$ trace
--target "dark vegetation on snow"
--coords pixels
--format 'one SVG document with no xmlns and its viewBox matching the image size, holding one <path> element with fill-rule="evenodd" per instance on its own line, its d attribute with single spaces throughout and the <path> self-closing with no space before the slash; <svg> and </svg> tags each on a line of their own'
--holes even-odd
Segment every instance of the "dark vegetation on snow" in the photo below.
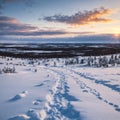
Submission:
<svg viewBox="0 0 120 120">
<path fill-rule="evenodd" d="M 26 61 L 28 65 L 34 66 L 38 65 L 38 66 L 40 65 L 56 67 L 63 66 L 73 65 L 77 65 L 89 67 L 111 67 L 120 66 L 120 54 L 111 54 L 111 55 L 95 56 L 80 56 L 68 58 L 52 58 L 46 59 L 42 58 L 38 59 L 34 58 L 21 58 L 21 60 L 28 60 Z M 24 61 L 19 63 L 14 63 L 14 60 L 12 59 L 18 59 L 16 58 L 8 57 L 4 56 L 0 56 L 0 57 L 2 57 L 0 58 L 5 60 L 5 64 L 0 69 L 0 74 L 5 73 L 16 73 L 16 67 L 14 66 L 26 66 L 26 63 Z M 37 72 L 37 69 L 34 68 L 32 71 L 35 72 Z M 38 85 L 35 86 L 38 87 L 43 85 L 45 84 L 40 84 Z M 3 64 L 1 61 L 0 64 Z"/>
<path fill-rule="evenodd" d="M 120 53 L 120 44 L 75 44 L 71 43 L 61 44 L 55 44 L 49 43 L 51 44 L 1 44 L 0 47 L 0 56 L 4 56 L 20 58 L 66 58 L 78 56 L 98 56 L 103 55 L 116 54 Z"/>
</svg>

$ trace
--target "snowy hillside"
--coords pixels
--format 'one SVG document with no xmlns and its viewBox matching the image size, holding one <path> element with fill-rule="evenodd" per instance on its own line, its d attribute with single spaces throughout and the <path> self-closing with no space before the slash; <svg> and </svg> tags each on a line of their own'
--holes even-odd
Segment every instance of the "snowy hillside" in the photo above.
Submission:
<svg viewBox="0 0 120 120">
<path fill-rule="evenodd" d="M 0 120 L 120 120 L 120 68 L 119 59 L 116 58 L 117 62 L 108 62 L 106 66 L 96 66 L 96 61 L 98 65 L 99 57 L 94 59 L 90 57 L 73 59 L 71 58 L 67 59 L 53 59 L 49 60 L 35 59 L 34 60 L 28 59 L 12 58 L 4 57 L 0 57 Z M 108 56 L 109 60 L 112 56 Z M 83 61 L 77 63 L 76 61 Z M 119 58 L 119 56 L 116 57 Z"/>
</svg>

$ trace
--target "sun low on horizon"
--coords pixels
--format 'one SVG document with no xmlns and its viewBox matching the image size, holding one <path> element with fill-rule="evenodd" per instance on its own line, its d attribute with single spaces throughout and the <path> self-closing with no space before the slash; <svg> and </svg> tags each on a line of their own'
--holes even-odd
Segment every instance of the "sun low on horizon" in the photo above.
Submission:
<svg viewBox="0 0 120 120">
<path fill-rule="evenodd" d="M 6 0 L 0 0 L 0 40 L 3 39 L 1 40 L 8 38 L 12 39 L 21 38 L 21 39 L 26 38 L 30 38 L 34 40 L 34 39 L 39 38 L 39 40 L 45 38 L 49 39 L 54 38 L 62 38 L 60 39 L 68 38 L 72 38 L 76 37 L 92 35 L 92 36 L 97 35 L 112 35 L 115 37 L 119 37 L 120 35 L 120 6 L 119 8 L 120 1 L 118 0 L 91 0 L 93 1 L 88 0 L 82 1 L 84 0 L 62 0 L 58 1 L 54 0 Z"/>
</svg>

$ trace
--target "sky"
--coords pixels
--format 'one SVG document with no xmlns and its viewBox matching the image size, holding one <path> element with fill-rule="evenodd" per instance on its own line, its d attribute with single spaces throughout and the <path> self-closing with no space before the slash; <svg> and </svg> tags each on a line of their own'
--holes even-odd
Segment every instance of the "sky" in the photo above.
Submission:
<svg viewBox="0 0 120 120">
<path fill-rule="evenodd" d="M 120 41 L 120 0 L 0 0 L 0 40 L 4 41 L 7 40 L 11 41 L 14 40 L 18 41 L 19 40 L 30 40 L 37 41 L 35 40 L 41 41 L 45 39 L 49 40 L 62 41 L 66 40 L 69 41 L 69 40 L 74 41 L 81 41 L 81 39 L 86 42 L 86 38 L 89 42 L 93 38 L 95 39 L 91 42 L 95 42 L 99 40 L 99 42 L 104 42 L 104 40 L 110 42 L 108 39 L 109 39 L 113 42 L 115 42 L 119 43 Z"/>
</svg>

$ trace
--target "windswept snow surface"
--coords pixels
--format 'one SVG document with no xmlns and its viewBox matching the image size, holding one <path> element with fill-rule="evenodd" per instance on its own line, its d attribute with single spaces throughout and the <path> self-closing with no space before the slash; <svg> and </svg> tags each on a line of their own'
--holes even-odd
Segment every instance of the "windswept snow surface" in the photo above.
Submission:
<svg viewBox="0 0 120 120">
<path fill-rule="evenodd" d="M 46 66 L 42 64 L 38 65 L 39 64 L 29 64 L 29 60 L 25 59 L 17 59 L 13 58 L 8 60 L 8 58 L 4 58 L 0 57 L 0 65 L 2 69 L 4 66 L 15 67 L 15 73 L 1 73 L 0 76 L 0 120 L 120 120 L 120 67 L 100 68 L 86 67 L 82 67 L 78 65 L 74 66 L 60 66 L 58 67 Z"/>
</svg>

